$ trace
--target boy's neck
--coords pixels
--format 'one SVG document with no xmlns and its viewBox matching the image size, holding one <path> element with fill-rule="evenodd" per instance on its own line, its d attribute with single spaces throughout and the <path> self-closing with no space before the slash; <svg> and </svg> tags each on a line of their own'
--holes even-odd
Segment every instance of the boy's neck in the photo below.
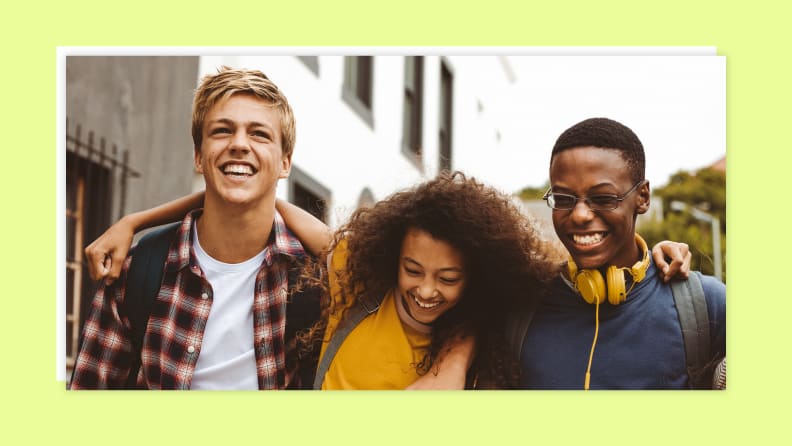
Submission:
<svg viewBox="0 0 792 446">
<path fill-rule="evenodd" d="M 253 257 L 263 250 L 269 240 L 272 229 L 275 213 L 274 196 L 269 200 L 263 200 L 254 206 L 231 205 L 226 203 L 218 203 L 210 199 L 206 200 L 203 213 L 196 222 L 201 246 L 208 255 L 217 260 L 226 263 L 240 263 Z"/>
</svg>

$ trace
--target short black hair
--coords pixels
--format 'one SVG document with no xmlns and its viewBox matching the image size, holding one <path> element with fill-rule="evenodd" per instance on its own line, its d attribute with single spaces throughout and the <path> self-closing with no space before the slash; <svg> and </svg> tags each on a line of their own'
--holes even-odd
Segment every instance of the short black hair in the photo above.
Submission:
<svg viewBox="0 0 792 446">
<path fill-rule="evenodd" d="M 631 178 L 634 183 L 645 179 L 645 156 L 643 146 L 636 134 L 628 127 L 616 121 L 606 118 L 589 118 L 574 125 L 563 132 L 556 141 L 552 151 L 551 163 L 556 154 L 568 149 L 589 146 L 601 148 L 618 150 L 628 165 L 631 171 Z"/>
</svg>

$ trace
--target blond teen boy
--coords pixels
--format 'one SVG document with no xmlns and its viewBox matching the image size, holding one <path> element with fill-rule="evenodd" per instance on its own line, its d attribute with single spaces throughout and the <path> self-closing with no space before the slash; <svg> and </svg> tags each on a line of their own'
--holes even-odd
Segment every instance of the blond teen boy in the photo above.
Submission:
<svg viewBox="0 0 792 446">
<path fill-rule="evenodd" d="M 194 96 L 192 123 L 195 170 L 204 176 L 206 191 L 203 209 L 192 210 L 182 221 L 172 239 L 158 295 L 151 309 L 141 351 L 133 347 L 129 314 L 124 313 L 128 270 L 135 253 L 134 247 L 124 261 L 119 278 L 111 284 L 105 283 L 96 293 L 69 388 L 73 389 L 94 389 L 134 387 L 149 389 L 283 389 L 302 385 L 296 377 L 293 342 L 287 338 L 286 306 L 292 284 L 289 273 L 306 254 L 300 242 L 288 231 L 274 205 L 277 181 L 289 175 L 295 138 L 294 117 L 288 100 L 261 71 L 222 67 L 217 74 L 204 76 Z M 129 379 L 131 366 L 138 357 L 142 363 L 136 377 Z"/>
</svg>

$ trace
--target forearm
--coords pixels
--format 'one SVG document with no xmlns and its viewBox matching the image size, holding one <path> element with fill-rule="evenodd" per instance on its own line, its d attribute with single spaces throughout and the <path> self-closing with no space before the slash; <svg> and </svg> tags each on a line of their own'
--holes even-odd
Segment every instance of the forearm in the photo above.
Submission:
<svg viewBox="0 0 792 446">
<path fill-rule="evenodd" d="M 105 278 L 108 284 L 113 282 L 121 274 L 121 267 L 132 243 L 134 233 L 146 228 L 180 220 L 190 210 L 202 206 L 204 193 L 200 192 L 177 199 L 154 208 L 130 214 L 122 218 L 105 231 L 102 235 L 85 248 L 85 253 L 90 275 L 95 280 Z"/>
<path fill-rule="evenodd" d="M 288 228 L 293 232 L 308 251 L 315 255 L 317 255 L 327 249 L 332 239 L 332 232 L 328 226 L 320 220 L 301 208 L 284 200 L 276 199 L 276 208 L 283 218 Z"/>
<path fill-rule="evenodd" d="M 179 198 L 155 207 L 126 215 L 122 219 L 137 232 L 144 229 L 181 220 L 187 212 L 193 209 L 203 207 L 204 192 L 197 192 L 192 194 Z"/>
<path fill-rule="evenodd" d="M 444 368 L 450 373 L 465 375 L 470 368 L 475 357 L 475 351 L 476 347 L 475 338 L 471 335 L 460 335 L 449 343 L 443 354 L 438 357 L 437 364 L 438 369 Z"/>
<path fill-rule="evenodd" d="M 473 336 L 459 335 L 448 342 L 428 373 L 422 376 L 406 389 L 411 390 L 464 390 L 467 373 L 475 356 L 475 340 Z"/>
</svg>

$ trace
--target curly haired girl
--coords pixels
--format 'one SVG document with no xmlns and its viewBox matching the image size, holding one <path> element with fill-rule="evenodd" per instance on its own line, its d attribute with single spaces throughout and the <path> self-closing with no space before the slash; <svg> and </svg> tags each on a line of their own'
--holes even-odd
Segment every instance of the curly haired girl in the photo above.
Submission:
<svg viewBox="0 0 792 446">
<path fill-rule="evenodd" d="M 482 379 L 498 388 L 516 385 L 517 367 L 506 351 L 503 327 L 507 312 L 519 301 L 533 298 L 556 270 L 533 227 L 507 196 L 458 172 L 445 174 L 407 190 L 393 194 L 369 208 L 358 209 L 334 235 L 330 247 L 329 282 L 325 288 L 329 297 L 326 313 L 311 334 L 315 338 L 324 335 L 323 353 L 347 310 L 359 304 L 377 308 L 354 328 L 341 345 L 321 381 L 323 389 L 346 388 L 403 388 L 431 370 L 446 346 L 453 344 L 457 337 L 473 336 L 479 351 L 468 374 L 468 386 L 479 385 Z M 308 236 L 295 226 L 295 231 L 302 240 Z"/>
</svg>

